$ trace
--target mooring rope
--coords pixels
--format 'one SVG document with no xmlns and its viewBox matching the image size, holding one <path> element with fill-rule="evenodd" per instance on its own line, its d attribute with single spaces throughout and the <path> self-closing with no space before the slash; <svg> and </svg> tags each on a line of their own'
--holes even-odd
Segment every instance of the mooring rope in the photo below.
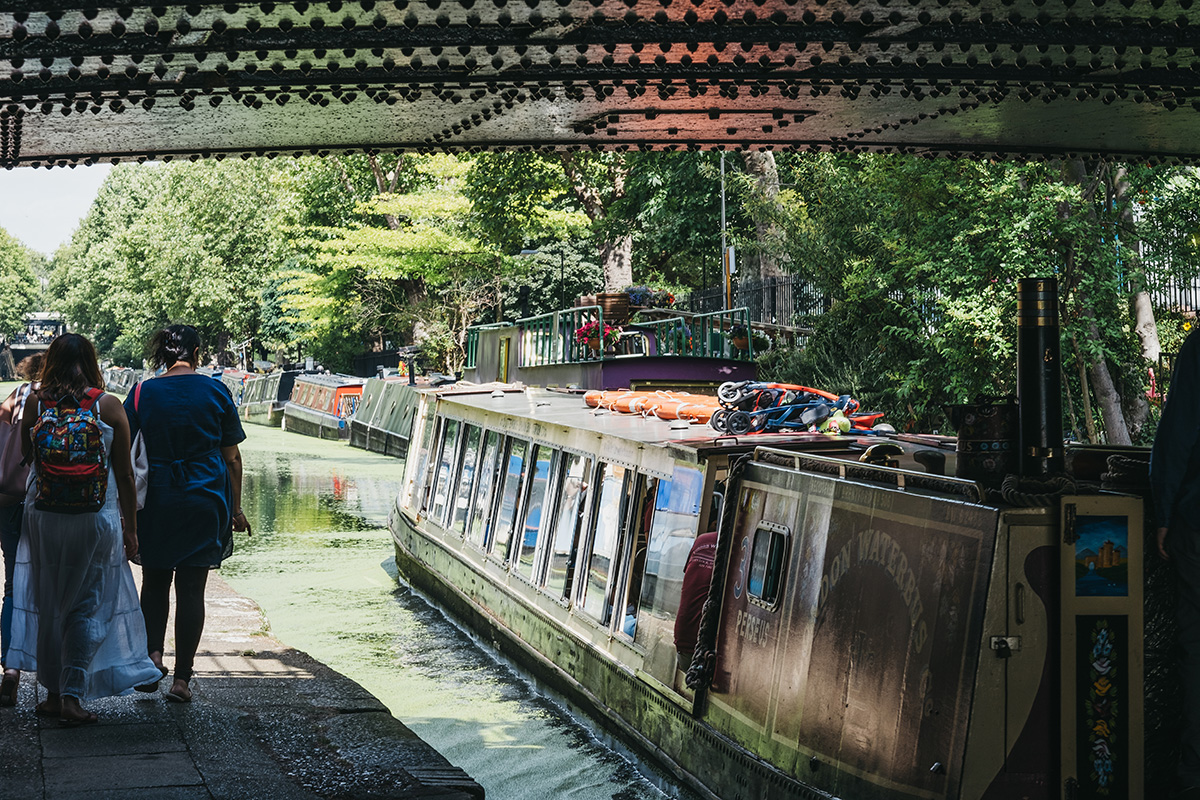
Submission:
<svg viewBox="0 0 1200 800">
<path fill-rule="evenodd" d="M 989 490 L 989 499 L 996 503 L 996 495 L 1009 505 L 1020 507 L 1035 507 L 1055 504 L 1061 496 L 1076 493 L 1078 484 L 1071 478 L 1066 476 L 1052 476 L 1042 479 L 1023 479 L 1013 473 L 1005 476 L 999 491 Z"/>
</svg>

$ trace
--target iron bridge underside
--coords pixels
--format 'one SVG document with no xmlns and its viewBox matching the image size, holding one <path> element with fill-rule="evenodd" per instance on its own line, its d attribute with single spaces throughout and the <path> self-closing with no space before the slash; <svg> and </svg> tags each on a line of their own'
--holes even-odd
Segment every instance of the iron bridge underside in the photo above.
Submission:
<svg viewBox="0 0 1200 800">
<path fill-rule="evenodd" d="M 1188 162 L 1200 155 L 1200 8 L 1190 0 L 520 0 L 427 0 L 161 4 L 129 1 L 120 6 L 7 0 L 0 9 L 0 166 L 47 166 L 104 161 L 320 153 L 353 150 L 643 149 L 750 148 L 871 151 L 1039 158 L 1085 155 Z"/>
</svg>

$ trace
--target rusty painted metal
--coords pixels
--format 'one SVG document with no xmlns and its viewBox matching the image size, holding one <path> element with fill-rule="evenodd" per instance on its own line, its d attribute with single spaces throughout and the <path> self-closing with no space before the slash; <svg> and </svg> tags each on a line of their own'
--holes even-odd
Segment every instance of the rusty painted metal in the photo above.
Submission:
<svg viewBox="0 0 1200 800">
<path fill-rule="evenodd" d="M 1089 153 L 1155 159 L 1192 159 L 1200 152 L 1199 5 L 1155 0 L 1046 4 L 1037 0 L 912 0 L 903 4 L 882 0 L 583 0 L 356 2 L 93 4 L 11 0 L 0 9 L 0 165 L 65 165 L 97 161 L 323 153 L 348 150 L 617 149 L 767 148 L 1057 157 Z"/>
</svg>

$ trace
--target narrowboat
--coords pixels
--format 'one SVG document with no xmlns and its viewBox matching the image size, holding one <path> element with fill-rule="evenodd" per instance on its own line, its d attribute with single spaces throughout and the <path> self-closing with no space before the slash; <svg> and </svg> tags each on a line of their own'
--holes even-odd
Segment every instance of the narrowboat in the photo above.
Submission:
<svg viewBox="0 0 1200 800">
<path fill-rule="evenodd" d="M 105 387 L 107 391 L 118 394 L 126 395 L 143 376 L 143 370 L 112 366 L 104 370 Z"/>
<path fill-rule="evenodd" d="M 408 382 L 407 375 L 393 378 L 370 379 L 365 382 L 359 406 L 349 425 L 349 442 L 351 446 L 400 458 L 407 458 L 407 436 L 400 436 L 398 431 L 411 429 L 412 418 L 416 411 L 418 396 L 417 392 L 401 390 Z"/>
<path fill-rule="evenodd" d="M 1167 771 L 1152 768 L 1146 746 L 1166 714 L 1146 709 L 1146 675 L 1169 672 L 1144 640 L 1151 623 L 1146 582 L 1153 569 L 1143 558 L 1145 453 L 1078 447 L 1065 454 L 1051 424 L 1037 446 L 1025 434 L 1049 418 L 1027 395 L 1020 406 L 1019 455 L 1030 476 L 993 487 L 981 477 L 950 477 L 980 463 L 961 439 L 856 430 L 840 435 L 791 431 L 730 435 L 699 422 L 589 406 L 578 391 L 464 384 L 434 388 L 376 384 L 367 390 L 386 413 L 363 426 L 362 439 L 398 457 L 404 481 L 389 518 L 400 573 L 702 796 L 724 800 L 796 798 L 867 800 L 1154 797 Z M 1051 391 L 1059 371 L 1045 342 L 1033 341 L 1021 351 Z M 699 535 L 709 537 L 711 578 L 689 587 L 686 571 Z M 520 342 L 533 340 L 517 325 L 496 334 L 519 344 L 507 357 L 521 363 Z M 1124 483 L 1114 461 L 1136 465 Z"/>
<path fill-rule="evenodd" d="M 247 380 L 256 377 L 254 373 L 233 369 L 218 369 L 213 370 L 213 377 L 225 384 L 236 404 L 241 405 Z"/>
<path fill-rule="evenodd" d="M 257 375 L 247 379 L 238 412 L 245 421 L 272 427 L 281 427 L 285 407 L 291 396 L 298 371 L 277 371 L 264 375 Z"/>
<path fill-rule="evenodd" d="M 284 408 L 281 424 L 284 429 L 302 434 L 328 439 L 348 439 L 350 435 L 349 423 L 356 413 L 363 391 L 364 379 L 343 375 L 301 374 L 296 376 L 290 399 Z"/>
</svg>

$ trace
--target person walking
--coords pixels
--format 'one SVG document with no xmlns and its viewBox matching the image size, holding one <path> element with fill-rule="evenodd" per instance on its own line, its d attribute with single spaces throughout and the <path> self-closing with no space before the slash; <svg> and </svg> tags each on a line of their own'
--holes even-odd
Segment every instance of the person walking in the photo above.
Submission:
<svg viewBox="0 0 1200 800">
<path fill-rule="evenodd" d="M 1174 361 L 1169 391 L 1158 426 L 1151 454 L 1150 473 L 1158 555 L 1173 565 L 1178 578 L 1177 620 L 1178 640 L 1182 654 L 1180 673 L 1183 688 L 1180 754 L 1172 797 L 1190 800 L 1200 800 L 1200 585 L 1194 579 L 1200 567 L 1200 333 L 1193 332 L 1183 343 Z"/>
<path fill-rule="evenodd" d="M 48 698 L 37 706 L 37 713 L 57 717 L 64 726 L 94 723 L 98 717 L 81 706 L 87 699 L 123 694 L 159 673 L 145 653 L 145 628 L 128 559 L 137 555 L 136 502 L 128 423 L 119 400 L 103 392 L 103 380 L 92 343 L 80 335 L 68 333 L 55 338 L 46 352 L 39 388 L 27 401 L 21 427 L 24 459 L 33 463 L 33 479 L 29 481 L 14 577 L 14 607 L 8 665 L 17 670 L 36 670 L 38 682 L 48 689 Z"/>
<path fill-rule="evenodd" d="M 0 680 L 0 706 L 15 706 L 21 671 L 8 667 L 8 651 L 11 640 L 11 627 L 13 611 L 13 582 L 17 549 L 20 539 L 29 466 L 21 461 L 20 426 L 26 401 L 36 387 L 45 353 L 39 352 L 20 360 L 16 368 L 17 373 L 27 381 L 14 390 L 0 405 L 0 425 L 6 425 L 15 442 L 6 442 L 0 453 L 0 551 L 3 557 L 4 570 L 3 601 L 0 607 L 0 664 L 3 668 L 3 676 Z"/>
<path fill-rule="evenodd" d="M 175 654 L 173 683 L 164 696 L 173 702 L 191 702 L 192 692 L 189 685 L 205 619 L 204 594 L 209 570 L 219 567 L 232 545 L 231 530 L 250 532 L 250 526 L 241 508 L 242 466 L 238 444 L 246 438 L 233 399 L 224 384 L 195 372 L 202 344 L 197 329 L 187 325 L 173 325 L 156 333 L 149 345 L 151 366 L 166 369 L 162 375 L 135 385 L 124 402 L 133 437 L 141 431 L 149 463 L 148 486 L 144 506 L 138 513 L 138 528 L 141 538 L 142 591 L 140 604 L 146 620 L 148 654 L 164 677 L 168 671 L 162 664 L 172 582 L 175 589 Z M 158 681 L 137 688 L 153 692 Z"/>
</svg>

